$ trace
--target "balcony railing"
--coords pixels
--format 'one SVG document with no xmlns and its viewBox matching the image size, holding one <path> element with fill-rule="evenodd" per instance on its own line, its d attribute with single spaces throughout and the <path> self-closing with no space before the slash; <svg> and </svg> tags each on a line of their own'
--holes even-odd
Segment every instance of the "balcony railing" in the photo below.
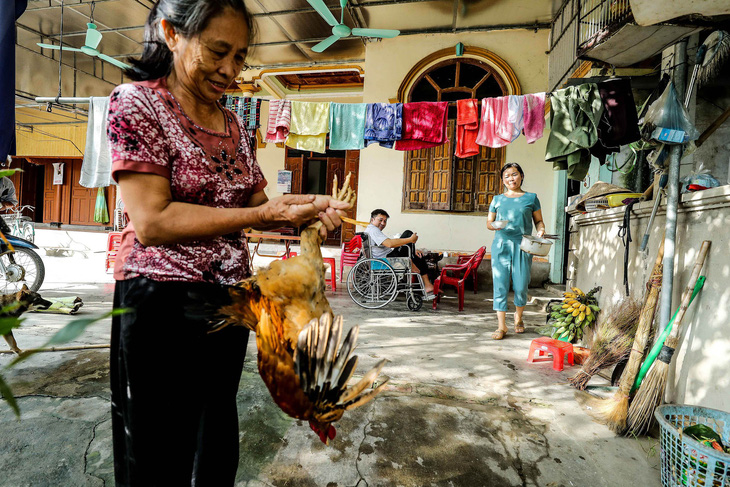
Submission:
<svg viewBox="0 0 730 487">
<path fill-rule="evenodd" d="M 549 67 L 549 83 L 551 91 L 560 86 L 566 79 L 580 64 L 580 57 L 623 25 L 632 19 L 629 0 L 566 0 L 563 4 L 553 20 L 551 27 Z"/>
</svg>

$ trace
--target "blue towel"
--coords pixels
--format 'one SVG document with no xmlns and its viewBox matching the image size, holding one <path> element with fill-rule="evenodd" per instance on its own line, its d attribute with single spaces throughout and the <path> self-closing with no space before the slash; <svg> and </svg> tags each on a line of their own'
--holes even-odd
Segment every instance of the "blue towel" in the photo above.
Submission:
<svg viewBox="0 0 730 487">
<path fill-rule="evenodd" d="M 395 141 L 400 140 L 402 135 L 402 103 L 391 104 L 381 103 L 373 103 L 367 105 L 364 137 L 366 146 L 376 142 L 382 146 L 388 148 L 393 148 Z"/>
<path fill-rule="evenodd" d="M 330 107 L 330 138 L 329 147 L 333 150 L 358 150 L 364 148 L 365 119 L 367 104 L 362 103 L 358 104 L 332 103 Z"/>
</svg>

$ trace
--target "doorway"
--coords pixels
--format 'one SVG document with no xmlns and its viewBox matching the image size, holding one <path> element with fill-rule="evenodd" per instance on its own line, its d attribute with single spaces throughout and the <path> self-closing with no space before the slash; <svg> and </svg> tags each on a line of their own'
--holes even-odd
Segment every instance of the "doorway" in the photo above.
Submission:
<svg viewBox="0 0 730 487">
<path fill-rule="evenodd" d="M 292 172 L 292 185 L 291 194 L 332 194 L 332 186 L 335 175 L 340 186 L 348 173 L 352 173 L 350 186 L 357 192 L 357 184 L 359 164 L 359 151 L 328 151 L 324 154 L 298 150 L 286 147 L 285 160 L 285 169 Z M 340 246 L 342 242 L 351 239 L 356 231 L 353 224 L 344 224 L 328 234 L 325 245 Z M 348 216 L 354 219 L 356 212 L 354 208 L 346 212 Z"/>
</svg>

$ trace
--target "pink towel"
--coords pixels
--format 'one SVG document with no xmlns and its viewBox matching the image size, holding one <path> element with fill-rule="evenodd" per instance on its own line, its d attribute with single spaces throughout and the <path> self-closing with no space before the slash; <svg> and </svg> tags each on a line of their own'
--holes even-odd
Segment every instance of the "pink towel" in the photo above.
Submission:
<svg viewBox="0 0 730 487">
<path fill-rule="evenodd" d="M 291 101 L 287 100 L 271 100 L 269 103 L 269 115 L 265 140 L 268 143 L 280 143 L 285 141 L 289 133 L 291 118 Z"/>
<path fill-rule="evenodd" d="M 412 102 L 403 104 L 402 117 L 402 138 L 395 143 L 395 149 L 404 151 L 417 150 L 441 145 L 447 143 L 447 124 L 448 102 Z"/>
<path fill-rule="evenodd" d="M 457 110 L 456 133 L 457 145 L 455 153 L 456 157 L 465 158 L 479 154 L 480 150 L 476 142 L 479 127 L 478 102 L 476 99 L 457 100 Z"/>
<path fill-rule="evenodd" d="M 545 92 L 542 93 L 528 94 L 524 96 L 523 104 L 524 124 L 524 132 L 527 142 L 531 144 L 543 136 L 545 124 L 545 115 L 544 111 L 545 103 Z"/>
<path fill-rule="evenodd" d="M 481 122 L 478 135 L 476 141 L 479 145 L 495 148 L 504 147 L 512 141 L 513 137 L 513 124 L 509 122 L 508 96 L 503 97 L 489 98 L 482 99 L 482 105 Z"/>
</svg>

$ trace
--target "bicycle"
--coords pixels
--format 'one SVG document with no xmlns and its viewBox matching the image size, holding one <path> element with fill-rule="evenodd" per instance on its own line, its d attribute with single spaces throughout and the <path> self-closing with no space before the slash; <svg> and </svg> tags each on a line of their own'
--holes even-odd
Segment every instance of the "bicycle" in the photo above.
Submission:
<svg viewBox="0 0 730 487">
<path fill-rule="evenodd" d="M 2 215 L 10 230 L 10 234 L 24 239 L 34 243 L 35 233 L 35 228 L 31 218 L 22 214 L 24 210 L 29 209 L 32 213 L 35 208 L 29 205 L 25 205 L 16 208 L 10 213 Z"/>
</svg>

